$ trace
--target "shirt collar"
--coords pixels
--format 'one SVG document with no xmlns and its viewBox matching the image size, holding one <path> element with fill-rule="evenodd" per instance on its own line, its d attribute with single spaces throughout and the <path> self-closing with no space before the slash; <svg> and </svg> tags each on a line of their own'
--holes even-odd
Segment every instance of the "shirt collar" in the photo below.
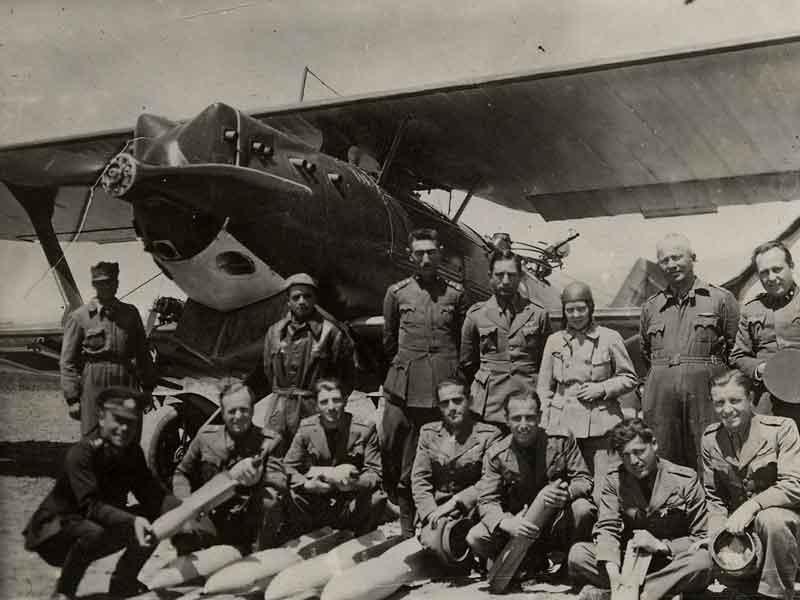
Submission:
<svg viewBox="0 0 800 600">
<path fill-rule="evenodd" d="M 708 296 L 710 293 L 710 286 L 698 277 L 695 276 L 691 286 L 684 299 L 693 302 L 697 294 Z M 671 287 L 666 287 L 662 292 L 664 300 L 663 299 L 662 309 L 671 303 L 679 304 L 681 300 L 674 292 Z"/>
<path fill-rule="evenodd" d="M 108 313 L 113 311 L 119 303 L 119 299 L 115 298 L 110 302 L 105 305 L 101 305 L 98 299 L 95 297 L 90 300 L 88 304 L 89 310 L 90 315 L 99 314 Z"/>
<path fill-rule="evenodd" d="M 316 311 L 309 317 L 309 319 L 302 323 L 295 323 L 292 319 L 291 314 L 287 314 L 285 318 L 285 324 L 282 328 L 284 332 L 288 332 L 292 334 L 303 331 L 306 327 L 310 329 L 315 339 L 320 338 L 322 327 L 322 319 L 320 314 Z"/>
<path fill-rule="evenodd" d="M 599 339 L 599 332 L 596 324 L 593 320 L 587 328 L 581 331 L 580 332 L 568 327 L 564 330 L 565 340 L 570 341 L 581 335 L 593 340 Z"/>
</svg>

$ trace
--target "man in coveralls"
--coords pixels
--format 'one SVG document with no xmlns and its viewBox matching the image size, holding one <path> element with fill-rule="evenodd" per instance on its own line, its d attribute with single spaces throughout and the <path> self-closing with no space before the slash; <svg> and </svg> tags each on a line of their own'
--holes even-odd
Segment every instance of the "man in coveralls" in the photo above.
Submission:
<svg viewBox="0 0 800 600">
<path fill-rule="evenodd" d="M 148 468 L 142 450 L 137 441 L 138 424 L 146 397 L 135 390 L 110 386 L 95 397 L 98 407 L 98 423 L 94 430 L 69 449 L 65 461 L 63 474 L 59 476 L 53 489 L 35 512 L 25 530 L 25 548 L 38 553 L 49 564 L 63 567 L 52 598 L 62 600 L 74 598 L 79 584 L 87 568 L 96 559 L 125 549 L 111 576 L 109 592 L 115 598 L 141 593 L 147 589 L 137 579 L 138 573 L 155 548 L 155 540 L 150 521 L 180 503 L 167 493 Z M 132 492 L 141 505 L 134 513 L 127 505 L 128 495 Z"/>
<path fill-rule="evenodd" d="M 707 507 L 703 487 L 694 469 L 674 464 L 658 456 L 658 444 L 650 427 L 640 419 L 630 419 L 617 424 L 609 434 L 612 447 L 622 457 L 622 464 L 611 470 L 603 482 L 599 496 L 598 519 L 594 529 L 595 543 L 580 542 L 569 551 L 569 572 L 577 582 L 588 582 L 581 592 L 580 600 L 607 600 L 620 584 L 621 569 L 626 544 L 631 544 L 638 552 L 649 554 L 652 558 L 641 591 L 641 600 L 656 600 L 684 592 L 703 592 L 711 579 L 712 563 L 708 550 L 695 547 L 707 536 Z"/>
<path fill-rule="evenodd" d="M 725 371 L 729 352 L 733 347 L 738 326 L 739 311 L 736 299 L 729 291 L 703 281 L 694 275 L 695 255 L 687 238 L 678 234 L 669 234 L 657 246 L 658 263 L 669 281 L 668 287 L 649 298 L 642 307 L 640 326 L 642 357 L 650 368 L 645 384 L 642 405 L 645 420 L 652 425 L 662 456 L 672 462 L 698 469 L 700 457 L 700 444 L 704 428 L 715 420 L 709 397 L 709 381 L 712 375 Z"/>
<path fill-rule="evenodd" d="M 780 241 L 771 241 L 759 246 L 753 251 L 752 264 L 764 288 L 764 292 L 745 304 L 742 310 L 735 345 L 730 357 L 734 366 L 759 383 L 760 400 L 771 399 L 773 415 L 793 418 L 800 428 L 800 405 L 790 404 L 764 390 L 761 384 L 766 363 L 776 352 L 784 348 L 800 348 L 800 297 L 793 273 L 794 263 L 790 251 Z"/>
<path fill-rule="evenodd" d="M 725 528 L 733 534 L 741 533 L 752 524 L 752 530 L 760 538 L 763 551 L 763 566 L 760 574 L 749 580 L 730 580 L 723 574 L 718 577 L 721 582 L 747 593 L 756 593 L 772 598 L 792 599 L 800 560 L 800 436 L 795 422 L 789 418 L 753 414 L 751 381 L 739 371 L 733 370 L 717 376 L 711 383 L 711 404 L 720 422 L 709 425 L 703 437 L 703 478 L 708 501 L 710 538 Z"/>
<path fill-rule="evenodd" d="M 383 342 L 385 353 L 391 362 L 383 387 L 386 398 L 382 422 L 382 450 L 387 490 L 395 493 L 399 509 L 402 534 L 409 537 L 414 535 L 414 509 L 411 486 L 411 475 L 420 427 L 439 418 L 436 402 L 436 388 L 439 382 L 456 374 L 458 367 L 458 346 L 461 327 L 467 307 L 462 286 L 440 277 L 437 271 L 442 261 L 442 251 L 437 232 L 431 229 L 418 229 L 410 233 L 408 242 L 410 258 L 417 270 L 416 274 L 389 287 L 384 298 L 383 313 L 384 319 Z"/>
<path fill-rule="evenodd" d="M 283 454 L 298 428 L 300 421 L 315 412 L 316 402 L 313 390 L 315 382 L 322 377 L 335 377 L 342 382 L 342 393 L 347 397 L 351 391 L 353 372 L 353 350 L 350 341 L 338 325 L 321 314 L 317 307 L 317 283 L 309 274 L 297 273 L 286 279 L 289 314 L 269 327 L 266 333 L 262 360 L 245 382 L 252 392 L 255 401 L 271 393 L 266 402 L 265 428 L 279 434 L 283 441 L 279 453 Z"/>
<path fill-rule="evenodd" d="M 210 515 L 216 532 L 203 531 L 201 527 L 173 535 L 172 543 L 180 555 L 217 544 L 227 544 L 240 547 L 245 555 L 255 550 L 273 547 L 280 543 L 279 528 L 283 519 L 282 503 L 287 491 L 287 476 L 282 462 L 274 455 L 280 444 L 280 435 L 268 430 L 264 430 L 252 424 L 252 399 L 246 387 L 237 382 L 225 386 L 221 392 L 220 407 L 223 425 L 207 425 L 200 430 L 173 475 L 173 490 L 177 498 L 184 499 L 219 473 L 228 470 L 240 483 L 233 498 L 215 508 Z M 261 456 L 260 466 L 254 466 L 251 460 Z"/>
<path fill-rule="evenodd" d="M 474 304 L 467 312 L 461 336 L 460 362 L 463 373 L 472 378 L 471 394 L 473 399 L 473 409 L 484 421 L 499 425 L 502 430 L 507 431 L 504 404 L 509 395 L 536 389 L 537 376 L 545 343 L 552 330 L 548 313 L 543 307 L 521 296 L 518 289 L 523 275 L 521 258 L 507 249 L 495 251 L 490 258 L 490 281 L 494 294 L 488 300 Z"/>
<path fill-rule="evenodd" d="M 97 424 L 96 395 L 108 386 L 140 387 L 146 391 L 152 391 L 156 380 L 155 370 L 147 346 L 145 331 L 138 311 L 135 306 L 122 302 L 115 297 L 118 287 L 119 267 L 117 263 L 100 262 L 91 268 L 92 284 L 96 291 L 96 297 L 70 314 L 64 326 L 60 365 L 62 389 L 71 417 L 81 422 L 81 435 L 87 435 Z"/>
</svg>

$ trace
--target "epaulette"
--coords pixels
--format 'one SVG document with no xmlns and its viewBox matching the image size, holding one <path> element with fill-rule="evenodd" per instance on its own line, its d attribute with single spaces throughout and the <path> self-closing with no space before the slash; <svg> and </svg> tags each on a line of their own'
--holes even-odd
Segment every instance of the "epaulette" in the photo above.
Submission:
<svg viewBox="0 0 800 600">
<path fill-rule="evenodd" d="M 761 293 L 744 303 L 747 305 L 757 302 L 762 302 L 767 295 L 766 293 Z"/>
<path fill-rule="evenodd" d="M 436 432 L 440 431 L 443 425 L 443 421 L 433 421 L 435 422 L 430 422 L 423 425 L 420 429 L 420 434 L 423 431 L 429 431 Z"/>
<path fill-rule="evenodd" d="M 696 471 L 688 467 L 680 465 L 674 463 L 670 463 L 668 467 L 669 472 L 673 474 L 688 478 L 693 478 L 697 475 Z"/>
<path fill-rule="evenodd" d="M 312 426 L 319 423 L 319 415 L 315 414 L 310 416 L 303 418 L 300 422 L 298 427 L 308 426 Z"/>
<path fill-rule="evenodd" d="M 459 292 L 463 292 L 464 289 L 463 285 L 457 282 L 445 278 L 444 280 L 446 284 L 454 289 Z"/>
<path fill-rule="evenodd" d="M 389 290 L 393 293 L 398 291 L 409 284 L 413 280 L 412 276 L 402 280 L 390 286 Z"/>
<path fill-rule="evenodd" d="M 781 417 L 772 415 L 759 415 L 759 421 L 765 425 L 772 426 L 780 426 L 789 420 L 785 417 Z"/>
<path fill-rule="evenodd" d="M 487 451 L 487 455 L 489 459 L 494 458 L 502 452 L 508 449 L 513 438 L 511 434 L 499 440 L 491 445 Z"/>
<path fill-rule="evenodd" d="M 663 293 L 663 290 L 659 290 L 650 296 L 645 300 L 645 304 L 654 300 L 660 295 Z"/>
<path fill-rule="evenodd" d="M 475 430 L 481 433 L 494 433 L 499 431 L 499 428 L 494 425 L 487 423 L 482 422 L 478 422 L 474 424 Z"/>
<path fill-rule="evenodd" d="M 719 422 L 715 423 L 713 423 L 707 426 L 704 431 L 703 436 L 715 433 L 722 427 L 722 424 Z"/>
<path fill-rule="evenodd" d="M 485 304 L 486 301 L 481 301 L 474 303 L 467 311 L 468 314 L 476 311 L 481 309 Z"/>
<path fill-rule="evenodd" d="M 207 434 L 217 433 L 224 428 L 224 425 L 218 424 L 208 424 L 201 428 L 198 433 L 209 433 Z"/>
</svg>

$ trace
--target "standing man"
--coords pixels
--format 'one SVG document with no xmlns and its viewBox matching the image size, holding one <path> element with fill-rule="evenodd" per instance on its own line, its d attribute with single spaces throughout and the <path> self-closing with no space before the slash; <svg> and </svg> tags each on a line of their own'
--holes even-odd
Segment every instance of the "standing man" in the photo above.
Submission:
<svg viewBox="0 0 800 600">
<path fill-rule="evenodd" d="M 156 382 L 155 370 L 147 346 L 146 336 L 140 315 L 135 306 L 122 302 L 115 297 L 118 289 L 119 263 L 100 262 L 91 268 L 92 283 L 97 296 L 70 314 L 64 326 L 60 365 L 62 390 L 67 403 L 70 417 L 81 421 L 81 435 L 87 435 L 97 424 L 96 396 L 101 390 L 110 386 L 123 386 L 152 391 Z"/>
<path fill-rule="evenodd" d="M 460 285 L 440 277 L 437 271 L 442 261 L 442 251 L 437 232 L 432 229 L 419 229 L 411 232 L 408 239 L 410 259 L 417 269 L 416 274 L 389 287 L 385 295 L 383 309 L 384 321 L 383 340 L 385 355 L 391 362 L 383 387 L 386 398 L 382 424 L 382 451 L 388 490 L 397 494 L 402 534 L 410 538 L 414 533 L 414 509 L 411 487 L 411 475 L 420 426 L 438 419 L 439 413 L 436 404 L 436 388 L 439 382 L 456 374 L 458 367 L 458 347 L 460 330 L 467 307 L 463 289 Z"/>
<path fill-rule="evenodd" d="M 483 559 L 495 559 L 511 537 L 520 535 L 535 538 L 526 556 L 528 572 L 540 570 L 546 566 L 547 552 L 553 550 L 567 551 L 575 541 L 589 540 L 597 509 L 591 501 L 592 479 L 575 440 L 568 432 L 558 435 L 546 432 L 539 424 L 541 415 L 540 402 L 534 391 L 526 395 L 512 395 L 506 404 L 507 420 L 511 433 L 491 447 L 486 454 L 482 477 L 478 484 L 478 509 L 481 521 L 468 532 L 467 541 L 475 554 Z M 554 518 L 540 531 L 524 517 L 526 510 L 540 493 L 544 495 L 545 506 L 555 512 Z"/>
<path fill-rule="evenodd" d="M 385 495 L 375 493 L 381 482 L 381 460 L 375 424 L 363 421 L 345 410 L 346 399 L 342 393 L 340 383 L 332 378 L 322 378 L 315 383 L 317 413 L 303 420 L 284 459 L 284 463 L 290 478 L 290 499 L 287 503 L 287 523 L 294 528 L 293 535 L 300 535 L 322 526 L 349 529 L 360 535 L 369 531 L 381 523 L 385 507 Z"/>
<path fill-rule="evenodd" d="M 200 530 L 177 533 L 171 541 L 180 555 L 216 544 L 227 544 L 240 547 L 245 555 L 257 550 L 273 547 L 280 543 L 279 528 L 283 519 L 282 503 L 287 491 L 287 478 L 283 463 L 274 455 L 281 442 L 279 435 L 268 430 L 263 431 L 252 423 L 252 398 L 246 387 L 237 382 L 225 385 L 220 394 L 220 407 L 223 425 L 207 425 L 199 431 L 173 475 L 172 487 L 177 498 L 185 499 L 220 472 L 229 470 L 240 482 L 234 497 L 214 509 L 209 515 L 217 534 Z M 252 459 L 260 456 L 259 466 L 254 466 Z"/>
<path fill-rule="evenodd" d="M 649 298 L 642 307 L 640 326 L 641 348 L 644 361 L 650 368 L 645 384 L 642 405 L 645 420 L 653 426 L 656 439 L 661 443 L 661 455 L 672 462 L 694 468 L 699 465 L 701 441 L 704 428 L 715 420 L 709 400 L 709 380 L 713 374 L 725 371 L 729 353 L 733 347 L 738 326 L 738 305 L 734 296 L 727 290 L 704 282 L 694 275 L 695 255 L 687 238 L 678 234 L 669 234 L 657 246 L 658 263 L 670 283 L 668 287 Z"/>
<path fill-rule="evenodd" d="M 636 375 L 621 335 L 613 330 L 596 324 L 593 319 L 594 302 L 590 286 L 577 280 L 565 286 L 561 295 L 564 329 L 548 336 L 538 377 L 537 392 L 543 404 L 543 424 L 546 429 L 568 430 L 575 436 L 584 459 L 598 484 L 594 492 L 596 500 L 601 490 L 600 486 L 608 470 L 610 461 L 607 434 L 613 426 L 622 421 L 622 411 L 619 401 L 620 396 L 633 390 L 637 383 Z"/>
<path fill-rule="evenodd" d="M 286 444 L 290 443 L 302 419 L 314 413 L 316 404 L 313 388 L 316 381 L 323 377 L 335 377 L 341 380 L 345 399 L 352 390 L 353 364 L 353 350 L 349 339 L 338 325 L 321 314 L 317 308 L 317 284 L 312 277 L 304 273 L 291 275 L 286 281 L 289 315 L 270 326 L 266 334 L 262 361 L 245 381 L 256 401 L 271 392 L 266 409 L 265 428 L 279 434 Z M 279 453 L 285 452 L 284 446 Z"/>
<path fill-rule="evenodd" d="M 96 559 L 125 549 L 111 576 L 109 592 L 112 597 L 126 597 L 147 590 L 137 579 L 138 573 L 155 548 L 156 541 L 150 521 L 180 503 L 166 492 L 147 467 L 142 450 L 137 441 L 138 424 L 146 396 L 134 390 L 120 387 L 111 387 L 101 391 L 95 398 L 97 405 L 97 427 L 67 452 L 63 473 L 57 480 L 55 486 L 36 511 L 24 532 L 26 550 L 37 552 L 49 564 L 62 568 L 52 599 L 57 600 L 72 599 L 87 568 Z M 140 510 L 133 512 L 127 505 L 129 492 L 140 502 Z"/>
<path fill-rule="evenodd" d="M 764 292 L 745 304 L 742 310 L 735 346 L 731 354 L 731 362 L 746 375 L 759 383 L 761 400 L 771 398 L 773 415 L 792 418 L 800 428 L 800 406 L 786 402 L 764 390 L 762 385 L 764 369 L 768 359 L 783 348 L 800 348 L 800 297 L 793 273 L 794 263 L 790 251 L 779 241 L 772 241 L 760 245 L 753 251 L 752 265 L 762 284 Z"/>
<path fill-rule="evenodd" d="M 474 304 L 468 311 L 462 330 L 460 359 L 462 371 L 473 379 L 471 388 L 475 411 L 486 421 L 500 425 L 502 429 L 507 430 L 504 407 L 505 399 L 513 393 L 525 393 L 536 389 L 537 376 L 546 340 L 552 330 L 546 309 L 519 295 L 519 287 L 523 274 L 521 259 L 509 250 L 497 250 L 490 256 L 490 281 L 494 294 L 487 301 Z"/>
<path fill-rule="evenodd" d="M 457 379 L 446 379 L 437 385 L 437 401 L 442 420 L 423 425 L 420 431 L 419 441 L 412 473 L 412 492 L 419 522 L 421 526 L 420 539 L 423 545 L 427 547 L 436 539 L 435 531 L 444 527 L 447 520 L 468 517 L 474 525 L 477 519 L 476 511 L 478 492 L 476 485 L 481 477 L 484 456 L 489 447 L 502 437 L 500 430 L 492 425 L 478 421 L 470 409 L 471 402 L 465 382 Z M 460 558 L 451 556 L 453 560 Z"/>
<path fill-rule="evenodd" d="M 599 497 L 598 520 L 594 528 L 595 543 L 581 542 L 572 547 L 569 554 L 569 572 L 576 581 L 587 583 L 579 596 L 580 600 L 607 600 L 620 585 L 622 562 L 626 545 L 632 545 L 637 552 L 651 555 L 651 561 L 641 591 L 641 598 L 656 600 L 685 592 L 703 592 L 711 579 L 712 563 L 708 550 L 695 547 L 707 536 L 707 507 L 703 488 L 694 470 L 658 457 L 658 446 L 651 428 L 642 419 L 630 419 L 617 424 L 609 434 L 612 447 L 622 457 L 622 464 L 610 472 L 605 480 Z"/>
<path fill-rule="evenodd" d="M 751 381 L 739 371 L 733 370 L 718 375 L 711 382 L 711 404 L 719 420 L 707 428 L 703 437 L 703 478 L 709 506 L 709 530 L 711 539 L 723 529 L 735 534 L 741 533 L 752 524 L 752 530 L 760 538 L 763 551 L 763 566 L 760 574 L 751 580 L 731 579 L 721 575 L 719 580 L 746 593 L 756 593 L 772 598 L 792 599 L 800 560 L 800 438 L 796 424 L 789 418 L 753 414 Z"/>
</svg>

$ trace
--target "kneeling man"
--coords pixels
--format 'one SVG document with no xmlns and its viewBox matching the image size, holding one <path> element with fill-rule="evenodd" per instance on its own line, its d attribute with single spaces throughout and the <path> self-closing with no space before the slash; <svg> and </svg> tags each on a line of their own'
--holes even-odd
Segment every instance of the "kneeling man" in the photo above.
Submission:
<svg viewBox="0 0 800 600">
<path fill-rule="evenodd" d="M 430 545 L 437 527 L 443 527 L 447 520 L 475 515 L 478 494 L 476 484 L 480 478 L 484 456 L 489 447 L 502 437 L 500 430 L 493 425 L 477 421 L 476 416 L 470 409 L 471 402 L 465 382 L 454 379 L 446 379 L 437 385 L 436 394 L 438 406 L 442 419 L 425 425 L 421 428 L 412 473 L 412 492 L 419 522 L 421 526 L 420 541 L 426 547 Z"/>
<path fill-rule="evenodd" d="M 752 530 L 760 538 L 763 550 L 763 569 L 752 581 L 730 580 L 723 575 L 718 577 L 721 582 L 746 592 L 754 592 L 773 598 L 792 598 L 798 569 L 800 533 L 800 439 L 795 421 L 790 418 L 753 414 L 751 381 L 739 371 L 729 371 L 711 380 L 711 403 L 720 423 L 709 425 L 702 439 L 702 456 L 706 493 L 709 505 L 709 530 L 712 537 L 724 528 L 733 533 L 742 533 L 752 522 Z"/>
<path fill-rule="evenodd" d="M 140 393 L 129 388 L 111 387 L 103 390 L 97 396 L 97 427 L 67 451 L 63 473 L 57 480 L 53 489 L 35 512 L 25 530 L 25 549 L 36 552 L 50 565 L 63 567 L 52 598 L 64 599 L 74 598 L 79 584 L 86 570 L 94 560 L 125 548 L 110 579 L 109 593 L 115 597 L 134 595 L 147 589 L 137 579 L 139 571 L 154 550 L 156 541 L 150 521 L 161 513 L 179 504 L 154 477 L 146 464 L 142 450 L 138 443 L 138 424 L 146 398 Z M 128 495 L 132 492 L 141 505 L 135 509 L 127 507 Z"/>
<path fill-rule="evenodd" d="M 283 516 L 282 503 L 287 491 L 287 477 L 282 462 L 273 455 L 281 442 L 280 435 L 267 429 L 263 431 L 252 423 L 253 410 L 251 394 L 243 384 L 236 382 L 223 386 L 220 397 L 220 411 L 224 425 L 207 425 L 199 431 L 173 476 L 173 491 L 178 498 L 184 499 L 221 472 L 228 470 L 239 482 L 234 497 L 209 512 L 213 530 L 204 529 L 195 521 L 190 523 L 186 530 L 173 536 L 172 542 L 179 554 L 185 554 L 216 544 L 227 544 L 239 547 L 246 555 L 253 551 L 276 546 L 281 541 L 279 529 Z"/>
<path fill-rule="evenodd" d="M 674 464 L 658 456 L 658 447 L 652 430 L 642 419 L 628 419 L 616 425 L 609 434 L 612 447 L 622 458 L 622 464 L 608 473 L 599 496 L 598 520 L 594 530 L 595 543 L 579 543 L 572 548 L 569 555 L 570 575 L 578 582 L 588 583 L 581 592 L 580 600 L 597 600 L 611 597 L 611 591 L 621 585 L 621 566 L 626 542 L 640 553 L 649 553 L 652 557 L 641 592 L 642 600 L 655 600 L 683 592 L 703 591 L 709 582 L 711 574 L 711 559 L 708 550 L 697 549 L 707 532 L 707 510 L 704 492 L 697 475 L 692 469 Z"/>
<path fill-rule="evenodd" d="M 478 509 L 481 520 L 468 534 L 467 540 L 476 556 L 487 559 L 494 559 L 512 536 L 525 536 L 537 539 L 530 547 L 523 566 L 528 574 L 546 566 L 546 552 L 553 550 L 566 551 L 576 541 L 589 539 L 596 512 L 595 506 L 591 501 L 592 481 L 588 468 L 572 435 L 565 431 L 562 435 L 547 432 L 539 425 L 541 414 L 540 400 L 533 391 L 526 395 L 512 395 L 506 402 L 505 413 L 511 433 L 491 447 L 486 454 L 482 476 L 478 484 Z M 524 517 L 528 507 L 541 492 L 545 507 L 556 515 L 541 532 Z"/>
<path fill-rule="evenodd" d="M 346 400 L 343 396 L 340 383 L 334 378 L 322 378 L 315 383 L 317 413 L 302 420 L 284 460 L 290 483 L 290 499 L 287 503 L 287 520 L 293 528 L 293 534 L 299 535 L 323 526 L 349 529 L 360 535 L 377 526 L 385 508 L 385 495 L 375 493 L 381 482 L 381 458 L 375 424 L 363 421 L 345 410 Z"/>
</svg>

